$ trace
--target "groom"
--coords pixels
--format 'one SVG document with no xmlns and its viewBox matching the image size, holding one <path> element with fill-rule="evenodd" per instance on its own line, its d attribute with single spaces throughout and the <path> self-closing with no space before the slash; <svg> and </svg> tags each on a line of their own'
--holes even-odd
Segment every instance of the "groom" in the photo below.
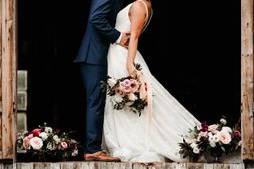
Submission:
<svg viewBox="0 0 254 169">
<path fill-rule="evenodd" d="M 117 31 L 114 27 L 116 21 L 116 17 L 122 5 L 122 0 L 91 0 L 91 5 L 88 22 L 85 34 L 80 47 L 79 52 L 74 62 L 79 63 L 80 67 L 81 75 L 86 94 L 87 111 L 86 112 L 86 142 L 84 148 L 84 159 L 88 161 L 96 160 L 97 161 L 120 161 L 120 159 L 118 158 L 111 157 L 104 152 L 101 148 L 102 139 L 103 123 L 104 115 L 105 93 L 101 92 L 100 83 L 101 81 L 106 80 L 107 74 L 107 54 L 110 43 L 118 43 L 119 45 L 126 46 L 128 45 L 129 35 L 126 33 Z"/>
</svg>

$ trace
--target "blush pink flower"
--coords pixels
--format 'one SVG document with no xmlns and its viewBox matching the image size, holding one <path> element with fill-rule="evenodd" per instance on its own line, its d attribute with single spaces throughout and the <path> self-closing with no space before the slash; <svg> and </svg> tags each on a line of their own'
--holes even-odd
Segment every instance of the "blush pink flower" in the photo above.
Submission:
<svg viewBox="0 0 254 169">
<path fill-rule="evenodd" d="M 218 125 L 216 124 L 212 124 L 214 125 L 209 125 L 208 127 L 208 131 L 209 131 L 215 134 L 216 133 L 218 132 L 217 128 L 218 130 Z"/>
<path fill-rule="evenodd" d="M 29 134 L 27 137 L 30 139 L 33 138 L 33 134 Z"/>
<path fill-rule="evenodd" d="M 65 142 L 61 142 L 61 146 L 65 149 L 68 148 L 68 144 Z"/>
<path fill-rule="evenodd" d="M 31 138 L 29 142 L 30 144 L 34 150 L 38 150 L 42 148 L 43 144 L 43 142 L 41 138 L 37 137 L 33 137 L 32 140 Z"/>
<path fill-rule="evenodd" d="M 24 138 L 23 141 L 23 147 L 26 149 L 30 149 L 30 145 L 29 141 L 30 143 L 30 138 L 28 136 Z"/>
<path fill-rule="evenodd" d="M 128 79 L 123 80 L 125 81 L 120 82 L 120 86 L 125 87 L 130 87 L 131 85 L 131 81 Z"/>
<path fill-rule="evenodd" d="M 224 131 L 221 131 L 217 133 L 217 135 L 219 139 L 219 141 L 223 143 L 224 144 L 229 144 L 230 143 L 232 139 L 230 134 L 228 132 Z"/>
<path fill-rule="evenodd" d="M 121 91 L 126 94 L 127 94 L 131 93 L 132 89 L 131 86 L 120 86 L 119 90 L 120 88 L 120 92 Z"/>
</svg>

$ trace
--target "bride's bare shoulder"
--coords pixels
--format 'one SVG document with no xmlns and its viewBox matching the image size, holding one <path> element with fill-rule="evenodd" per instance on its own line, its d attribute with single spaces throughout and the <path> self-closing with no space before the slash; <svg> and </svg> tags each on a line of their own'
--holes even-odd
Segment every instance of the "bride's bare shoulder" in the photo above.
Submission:
<svg viewBox="0 0 254 169">
<path fill-rule="evenodd" d="M 129 16 L 134 15 L 144 16 L 149 17 L 147 16 L 145 15 L 149 15 L 149 11 L 151 11 L 152 5 L 151 7 L 151 2 L 149 1 L 139 0 L 137 0 L 131 4 L 129 11 Z"/>
</svg>

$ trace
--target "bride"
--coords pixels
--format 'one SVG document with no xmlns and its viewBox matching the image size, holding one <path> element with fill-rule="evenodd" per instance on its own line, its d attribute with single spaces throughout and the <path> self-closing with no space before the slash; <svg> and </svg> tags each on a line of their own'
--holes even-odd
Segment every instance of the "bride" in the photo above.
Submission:
<svg viewBox="0 0 254 169">
<path fill-rule="evenodd" d="M 109 96 L 106 97 L 105 113 L 104 118 L 104 137 L 107 149 L 112 156 L 119 157 L 122 161 L 141 162 L 158 162 L 170 160 L 179 162 L 185 160 L 180 157 L 178 143 L 182 141 L 182 135 L 187 134 L 188 130 L 201 123 L 177 101 L 156 79 L 150 72 L 149 69 L 142 56 L 138 51 L 138 39 L 149 23 L 153 13 L 151 3 L 149 0 L 137 0 L 123 8 L 118 14 L 116 21 L 116 29 L 121 32 L 130 32 L 131 34 L 128 49 L 118 44 L 111 44 L 108 53 L 108 76 L 119 79 L 120 78 L 129 76 L 136 76 L 138 72 L 135 67 L 134 63 L 140 64 L 142 68 L 142 72 L 145 77 L 147 83 L 151 85 L 152 99 L 152 104 L 150 108 L 145 108 L 140 117 L 136 114 L 125 110 L 115 110 L 113 107 Z"/>
</svg>

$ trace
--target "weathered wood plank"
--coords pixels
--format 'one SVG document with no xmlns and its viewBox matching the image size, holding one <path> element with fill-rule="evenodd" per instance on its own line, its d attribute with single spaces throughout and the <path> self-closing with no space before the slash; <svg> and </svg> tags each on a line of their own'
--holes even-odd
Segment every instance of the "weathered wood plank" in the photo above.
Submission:
<svg viewBox="0 0 254 169">
<path fill-rule="evenodd" d="M 164 163 L 153 163 L 153 164 L 148 166 L 148 169 L 165 169 L 165 167 Z"/>
<path fill-rule="evenodd" d="M 33 168 L 34 169 L 51 169 L 51 163 L 34 163 Z"/>
<path fill-rule="evenodd" d="M 33 163 L 17 163 L 16 165 L 16 169 L 33 169 Z"/>
<path fill-rule="evenodd" d="M 16 41 L 15 26 L 16 28 L 15 19 L 15 13 L 16 15 L 15 8 L 15 0 L 2 0 L 2 9 L 1 7 L 2 16 L 2 64 L 1 62 L 2 68 L 2 125 L 2 134 L 3 155 L 2 159 L 14 159 L 14 155 L 15 151 L 14 147 L 15 133 L 15 125 L 14 121 L 15 117 L 14 111 L 15 107 L 15 99 L 16 91 L 15 93 L 16 79 Z"/>
<path fill-rule="evenodd" d="M 242 131 L 242 139 L 243 143 L 242 148 L 242 158 L 245 160 L 254 160 L 254 132 L 253 109 L 253 82 L 253 45 L 253 0 L 241 0 L 241 42 L 242 46 L 241 63 L 241 105 L 242 113 L 241 111 Z"/>
<path fill-rule="evenodd" d="M 215 163 L 214 165 L 214 169 L 230 169 L 230 165 L 229 164 L 225 164 Z"/>
<path fill-rule="evenodd" d="M 74 163 L 72 162 L 62 162 L 60 166 L 61 169 L 74 169 Z"/>
<path fill-rule="evenodd" d="M 132 163 L 108 163 L 107 166 L 108 168 L 117 169 L 132 169 Z"/>
<path fill-rule="evenodd" d="M 244 164 L 224 164 L 216 163 L 218 164 L 210 163 L 209 164 L 203 163 L 153 163 L 149 164 L 137 163 L 121 163 L 101 162 L 61 162 L 57 163 L 16 163 L 17 169 L 71 169 L 244 169 Z"/>
<path fill-rule="evenodd" d="M 13 167 L 14 169 L 13 164 L 5 164 L 3 168 L 4 169 L 13 169 Z"/>
<path fill-rule="evenodd" d="M 2 23 L 1 25 L 2 21 L 2 13 L 0 9 L 0 63 L 2 62 L 2 49 L 1 51 L 2 47 Z M 2 88 L 2 84 L 0 83 L 0 112 L 2 112 L 2 94 L 1 90 Z M 2 0 L 0 0 L 0 8 L 1 10 L 2 8 Z M 2 73 L 0 73 L 0 82 L 2 81 Z M 2 65 L 0 64 L 0 72 L 2 72 Z"/>
<path fill-rule="evenodd" d="M 2 82 L 1 84 L 2 80 L 2 64 L 1 66 L 2 60 L 2 49 L 1 51 L 2 47 L 2 23 L 1 25 L 2 21 L 2 13 L 0 9 L 0 124 L 1 122 L 0 127 L 1 129 L 2 127 Z M 0 130 L 0 159 L 2 159 L 2 130 Z M 1 10 L 2 8 L 2 0 L 0 0 L 0 8 Z"/>
<path fill-rule="evenodd" d="M 186 169 L 187 168 L 187 164 L 185 163 L 165 163 L 165 169 Z"/>
<path fill-rule="evenodd" d="M 204 164 L 202 163 L 187 163 L 187 169 L 203 169 L 204 168 Z"/>
<path fill-rule="evenodd" d="M 209 164 L 205 163 L 204 165 L 204 169 L 213 169 L 213 164 Z"/>
<path fill-rule="evenodd" d="M 230 164 L 230 169 L 241 169 L 245 168 L 244 163 L 239 163 L 241 164 Z"/>
<path fill-rule="evenodd" d="M 132 167 L 134 169 L 147 169 L 148 167 L 148 165 L 141 163 L 134 163 Z"/>
</svg>

